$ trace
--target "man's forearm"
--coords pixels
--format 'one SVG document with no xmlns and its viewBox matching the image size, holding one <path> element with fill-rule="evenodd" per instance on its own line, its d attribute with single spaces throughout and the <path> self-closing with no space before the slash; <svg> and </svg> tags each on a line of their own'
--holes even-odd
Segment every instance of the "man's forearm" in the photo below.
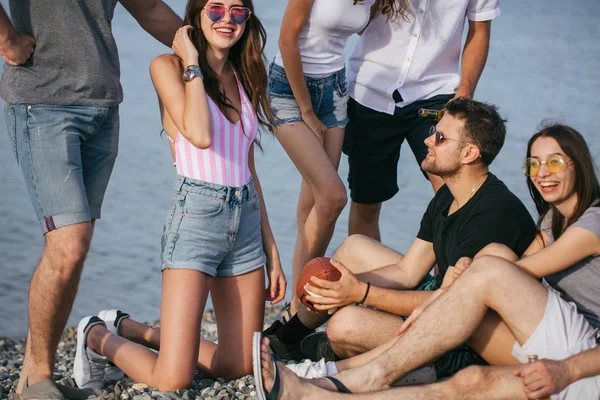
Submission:
<svg viewBox="0 0 600 400">
<path fill-rule="evenodd" d="M 182 19 L 165 3 L 161 0 L 152 1 L 148 0 L 120 0 L 123 5 L 137 21 L 142 28 L 166 46 L 171 47 L 177 29 L 183 25 Z"/>
<path fill-rule="evenodd" d="M 589 377 L 600 375 L 600 346 L 598 346 L 593 349 L 588 350 L 574 356 L 569 357 L 565 361 L 568 367 L 569 373 L 569 382 L 571 383 Z"/>
<path fill-rule="evenodd" d="M 468 97 L 473 97 L 478 81 L 482 73 L 486 63 L 489 49 L 489 45 L 491 25 L 491 21 L 477 22 L 469 21 L 469 29 L 465 45 L 463 50 L 461 62 L 461 80 L 460 85 L 457 91 L 457 95 Z"/>
<path fill-rule="evenodd" d="M 401 316 L 409 316 L 417 307 L 428 299 L 434 292 L 430 291 L 398 290 L 390 289 L 386 289 L 374 286 L 371 286 L 368 296 L 364 303 L 367 306 L 376 308 L 379 310 Z"/>
<path fill-rule="evenodd" d="M 392 264 L 368 271 L 356 274 L 357 278 L 361 281 L 365 282 L 369 282 L 373 285 L 381 288 L 392 289 L 412 289 L 417 285 L 412 283 L 411 279 L 398 264 Z"/>
</svg>

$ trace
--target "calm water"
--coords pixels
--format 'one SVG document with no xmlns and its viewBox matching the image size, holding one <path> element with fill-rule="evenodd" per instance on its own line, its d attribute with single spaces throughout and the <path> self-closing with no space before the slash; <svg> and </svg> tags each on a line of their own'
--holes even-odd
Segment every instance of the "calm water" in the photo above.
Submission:
<svg viewBox="0 0 600 400">
<path fill-rule="evenodd" d="M 147 71 L 152 57 L 169 50 L 151 39 L 119 5 L 114 22 L 114 32 L 120 49 L 125 100 L 121 108 L 121 133 L 120 154 L 106 195 L 102 218 L 97 225 L 95 235 L 69 325 L 76 324 L 80 318 L 105 308 L 122 308 L 140 320 L 153 320 L 159 317 L 160 289 L 160 236 L 174 173 L 166 140 L 158 136 L 161 130 L 155 96 Z M 600 11 L 595 0 L 554 0 L 542 1 L 502 0 L 503 15 L 493 23 L 491 50 L 486 69 L 478 87 L 476 98 L 500 105 L 501 114 L 509 120 L 506 144 L 491 169 L 533 210 L 520 169 L 526 142 L 542 119 L 552 118 L 572 125 L 586 136 L 594 155 L 600 154 L 596 115 L 600 107 L 600 26 Z M 43 240 L 19 170 L 14 160 L 6 134 L 0 134 L 0 302 L 0 336 L 21 337 L 27 329 L 26 305 L 29 280 L 43 248 Z M 286 273 L 291 273 L 291 259 L 296 230 L 295 207 L 301 177 L 278 143 L 269 137 L 264 137 L 264 154 L 257 157 L 257 166 L 265 195 L 272 227 L 277 241 Z M 417 233 L 421 215 L 432 195 L 429 184 L 423 180 L 407 147 L 401 156 L 399 177 L 400 193 L 383 207 L 381 226 L 384 243 L 405 252 Z M 269 36 L 267 54 L 270 59 L 274 56 L 281 18 L 285 4 L 284 0 L 255 0 L 257 15 L 261 17 Z M 340 218 L 328 254 L 345 238 L 348 213 L 346 209 Z M 184 8 L 184 0 L 170 0 L 169 4 L 180 14 Z M 345 158 L 341 163 L 340 174 L 346 177 L 347 165 Z"/>
</svg>

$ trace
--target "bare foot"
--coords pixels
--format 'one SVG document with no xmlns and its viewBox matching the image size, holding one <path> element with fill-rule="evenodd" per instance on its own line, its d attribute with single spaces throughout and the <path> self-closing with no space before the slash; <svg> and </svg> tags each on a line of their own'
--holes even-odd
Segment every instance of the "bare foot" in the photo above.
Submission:
<svg viewBox="0 0 600 400">
<path fill-rule="evenodd" d="M 311 380 L 302 379 L 298 377 L 292 372 L 288 370 L 282 362 L 277 362 L 275 367 L 273 360 L 268 338 L 263 338 L 261 344 L 261 371 L 264 389 L 269 393 L 273 389 L 276 373 L 279 373 L 279 393 L 277 399 L 283 400 L 288 399 L 337 399 L 339 394 L 337 393 L 322 389 L 312 384 Z"/>
</svg>

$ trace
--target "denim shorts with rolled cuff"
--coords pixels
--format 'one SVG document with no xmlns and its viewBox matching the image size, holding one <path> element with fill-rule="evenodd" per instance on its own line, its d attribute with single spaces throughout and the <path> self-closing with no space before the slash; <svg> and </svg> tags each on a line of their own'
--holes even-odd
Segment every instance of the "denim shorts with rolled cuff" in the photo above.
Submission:
<svg viewBox="0 0 600 400">
<path fill-rule="evenodd" d="M 202 272 L 213 277 L 229 277 L 241 275 L 263 267 L 267 261 L 263 249 L 260 221 L 260 200 L 252 179 L 242 187 L 230 187 L 206 182 L 182 176 L 178 176 L 175 182 L 175 190 L 169 205 L 162 240 L 162 269 L 184 269 Z"/>
<path fill-rule="evenodd" d="M 118 152 L 119 130 L 119 107 L 67 106 L 15 104 L 6 104 L 5 109 L 5 117 L 9 136 L 15 157 L 22 170 L 26 186 L 43 233 L 65 226 L 99 219 L 104 196 Z"/>
<path fill-rule="evenodd" d="M 305 76 L 305 82 L 311 99 L 313 110 L 318 119 L 329 129 L 337 127 L 344 128 L 348 121 L 347 115 L 348 89 L 345 68 L 325 77 L 321 78 Z M 284 68 L 272 62 L 269 69 L 268 94 L 274 120 L 274 126 L 302 121 L 301 112 L 287 78 Z"/>
</svg>

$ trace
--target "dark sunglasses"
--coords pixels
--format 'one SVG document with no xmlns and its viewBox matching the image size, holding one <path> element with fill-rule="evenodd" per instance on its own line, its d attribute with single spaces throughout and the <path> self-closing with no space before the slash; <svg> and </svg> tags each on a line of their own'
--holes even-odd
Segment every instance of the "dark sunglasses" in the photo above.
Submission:
<svg viewBox="0 0 600 400">
<path fill-rule="evenodd" d="M 431 135 L 429 136 L 435 135 L 435 146 L 437 146 L 445 140 L 449 140 L 458 142 L 462 143 L 466 143 L 462 140 L 454 139 L 445 137 L 443 133 L 439 131 L 437 131 L 435 126 L 431 126 L 429 134 Z"/>
<path fill-rule="evenodd" d="M 549 172 L 555 174 L 560 172 L 564 169 L 568 162 L 562 155 L 558 154 L 553 154 L 548 156 L 545 161 L 540 161 L 536 158 L 530 157 L 525 160 L 523 164 L 522 169 L 526 176 L 534 177 L 538 174 L 542 164 L 545 164 Z"/>
<path fill-rule="evenodd" d="M 235 6 L 228 9 L 223 5 L 213 4 L 209 4 L 204 7 L 204 9 L 208 18 L 215 23 L 219 21 L 224 17 L 227 12 L 229 12 L 231 20 L 237 24 L 240 25 L 244 23 L 250 18 L 251 12 L 249 8 L 241 6 Z"/>
</svg>

